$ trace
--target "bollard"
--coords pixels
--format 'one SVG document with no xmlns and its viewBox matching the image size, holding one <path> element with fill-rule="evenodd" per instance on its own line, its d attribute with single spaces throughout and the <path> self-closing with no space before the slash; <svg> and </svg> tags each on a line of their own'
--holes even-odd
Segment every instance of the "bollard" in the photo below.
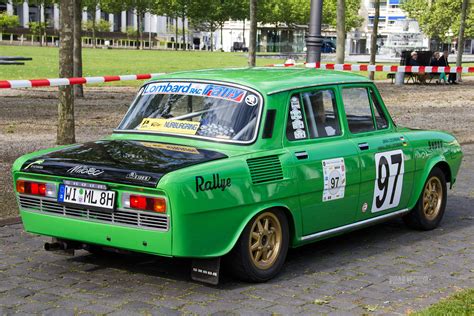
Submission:
<svg viewBox="0 0 474 316">
<path fill-rule="evenodd" d="M 404 84 L 404 80 L 405 74 L 404 72 L 396 72 L 395 77 L 395 85 L 402 85 Z"/>
</svg>

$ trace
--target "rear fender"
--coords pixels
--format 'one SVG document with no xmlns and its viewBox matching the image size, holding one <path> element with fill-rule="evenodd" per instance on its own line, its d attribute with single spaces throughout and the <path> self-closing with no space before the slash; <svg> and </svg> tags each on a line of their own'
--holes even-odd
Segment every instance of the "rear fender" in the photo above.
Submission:
<svg viewBox="0 0 474 316">
<path fill-rule="evenodd" d="M 299 236 L 302 234 L 301 227 L 296 224 L 301 222 L 301 218 L 299 213 L 295 211 L 291 211 L 298 209 L 296 205 L 289 206 L 282 203 L 278 203 L 274 202 L 269 204 L 259 205 L 252 210 L 241 224 L 232 241 L 229 249 L 226 249 L 226 253 L 231 251 L 234 247 L 241 235 L 247 224 L 258 214 L 264 211 L 274 209 L 281 209 L 285 214 L 288 220 L 289 231 L 290 235 L 290 246 L 297 246 Z"/>
<path fill-rule="evenodd" d="M 414 208 L 423 190 L 425 184 L 431 171 L 436 167 L 440 167 L 446 175 L 446 182 L 452 182 L 452 171 L 450 166 L 447 162 L 444 156 L 436 156 L 431 158 L 426 163 L 422 171 L 416 171 L 419 176 L 415 175 L 415 180 L 414 191 L 409 204 L 409 209 Z"/>
</svg>

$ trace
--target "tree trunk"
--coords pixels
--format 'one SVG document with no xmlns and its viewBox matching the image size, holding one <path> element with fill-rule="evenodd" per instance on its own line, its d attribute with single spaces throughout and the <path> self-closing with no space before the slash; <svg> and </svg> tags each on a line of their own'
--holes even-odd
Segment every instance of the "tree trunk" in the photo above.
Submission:
<svg viewBox="0 0 474 316">
<path fill-rule="evenodd" d="M 141 33 L 142 35 L 141 28 L 141 14 L 137 12 L 137 26 L 136 45 L 136 49 L 140 49 L 141 43 Z"/>
<path fill-rule="evenodd" d="M 82 44 L 81 37 L 82 31 L 81 33 L 82 15 L 82 0 L 75 0 L 74 3 L 74 47 L 73 60 L 74 68 L 73 73 L 74 71 L 74 77 L 82 77 Z M 83 90 L 83 85 L 74 85 L 74 97 L 84 97 Z"/>
<path fill-rule="evenodd" d="M 178 16 L 176 16 L 175 19 L 175 50 L 178 50 L 178 30 L 179 32 L 178 27 Z"/>
<path fill-rule="evenodd" d="M 250 28 L 249 43 L 249 47 L 248 64 L 251 68 L 256 66 L 256 56 L 257 34 L 257 0 L 250 0 Z"/>
<path fill-rule="evenodd" d="M 223 23 L 221 23 L 220 26 L 220 50 L 221 52 L 225 51 L 223 49 Z"/>
<path fill-rule="evenodd" d="M 182 15 L 182 34 L 183 40 L 182 38 L 183 48 L 181 49 L 186 50 L 186 41 L 185 24 L 185 13 L 183 10 Z"/>
<path fill-rule="evenodd" d="M 97 47 L 96 38 L 96 20 L 95 13 L 94 13 L 92 21 L 92 38 L 93 48 L 95 48 Z"/>
<path fill-rule="evenodd" d="M 242 29 L 243 33 L 242 32 L 243 36 L 243 47 L 247 46 L 246 45 L 245 30 L 245 21 L 246 21 L 244 17 L 243 22 L 243 31 Z"/>
<path fill-rule="evenodd" d="M 470 0 L 463 0 L 462 5 L 461 12 L 461 16 L 460 27 L 458 37 L 458 47 L 456 61 L 456 66 L 458 67 L 462 66 L 462 61 L 464 46 L 464 37 L 468 7 L 468 1 Z M 461 73 L 457 73 L 457 80 L 461 82 Z"/>
<path fill-rule="evenodd" d="M 73 22 L 74 0 L 60 0 L 60 30 L 59 53 L 59 77 L 64 78 L 68 78 L 73 76 L 73 49 L 74 45 L 73 36 Z M 57 145 L 70 144 L 75 142 L 74 117 L 74 98 L 72 88 L 72 86 L 59 86 L 59 93 L 58 116 L 57 139 Z"/>
<path fill-rule="evenodd" d="M 378 26 L 380 13 L 380 0 L 375 0 L 375 13 L 373 25 L 373 28 L 371 36 L 370 58 L 370 64 L 374 65 L 376 61 L 377 45 Z M 370 80 L 374 80 L 375 74 L 372 70 L 369 74 L 369 78 Z"/>
<path fill-rule="evenodd" d="M 337 0 L 337 8 L 336 17 L 337 21 L 336 26 L 337 35 L 336 50 L 336 64 L 343 64 L 345 59 L 345 40 L 346 36 L 345 23 L 345 7 L 346 5 L 345 0 Z"/>
<path fill-rule="evenodd" d="M 47 35 L 46 31 L 47 23 L 45 17 L 45 4 L 41 5 L 40 10 L 40 14 L 42 11 L 42 20 L 44 21 L 43 24 L 43 37 L 45 41 L 45 46 L 49 46 L 47 44 Z M 43 10 L 41 10 L 41 8 L 42 6 Z"/>
<path fill-rule="evenodd" d="M 211 23 L 211 27 L 210 42 L 210 49 L 212 53 L 214 50 L 214 34 L 215 30 L 213 26 L 212 25 Z"/>
</svg>

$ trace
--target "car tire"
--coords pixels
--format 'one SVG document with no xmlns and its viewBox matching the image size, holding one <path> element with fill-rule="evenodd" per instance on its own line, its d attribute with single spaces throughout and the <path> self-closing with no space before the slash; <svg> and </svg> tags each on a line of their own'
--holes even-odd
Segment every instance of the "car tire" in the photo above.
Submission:
<svg viewBox="0 0 474 316">
<path fill-rule="evenodd" d="M 276 276 L 280 271 L 285 261 L 288 250 L 289 240 L 289 232 L 288 221 L 285 214 L 281 210 L 275 209 L 271 209 L 260 213 L 253 217 L 251 221 L 247 224 L 235 246 L 228 257 L 228 265 L 233 275 L 241 280 L 253 282 L 264 282 L 269 280 Z"/>
<path fill-rule="evenodd" d="M 431 230 L 439 226 L 444 214 L 446 205 L 447 193 L 446 179 L 442 170 L 436 167 L 430 172 L 430 173 L 424 185 L 422 192 L 416 205 L 408 214 L 403 217 L 404 221 L 409 227 L 420 230 Z"/>
</svg>

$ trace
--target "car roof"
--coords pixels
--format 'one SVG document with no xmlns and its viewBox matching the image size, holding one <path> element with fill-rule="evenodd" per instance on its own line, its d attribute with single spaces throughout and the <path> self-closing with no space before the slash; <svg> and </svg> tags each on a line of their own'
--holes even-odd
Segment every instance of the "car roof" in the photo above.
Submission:
<svg viewBox="0 0 474 316">
<path fill-rule="evenodd" d="M 252 68 L 227 68 L 198 70 L 165 74 L 154 78 L 150 81 L 171 79 L 174 80 L 200 80 L 224 82 L 237 84 L 250 87 L 262 93 L 271 94 L 283 91 L 311 86 L 346 83 L 351 83 L 370 82 L 366 77 L 348 72 L 308 68 L 288 67 L 284 68 L 268 67 L 254 67 Z"/>
</svg>

